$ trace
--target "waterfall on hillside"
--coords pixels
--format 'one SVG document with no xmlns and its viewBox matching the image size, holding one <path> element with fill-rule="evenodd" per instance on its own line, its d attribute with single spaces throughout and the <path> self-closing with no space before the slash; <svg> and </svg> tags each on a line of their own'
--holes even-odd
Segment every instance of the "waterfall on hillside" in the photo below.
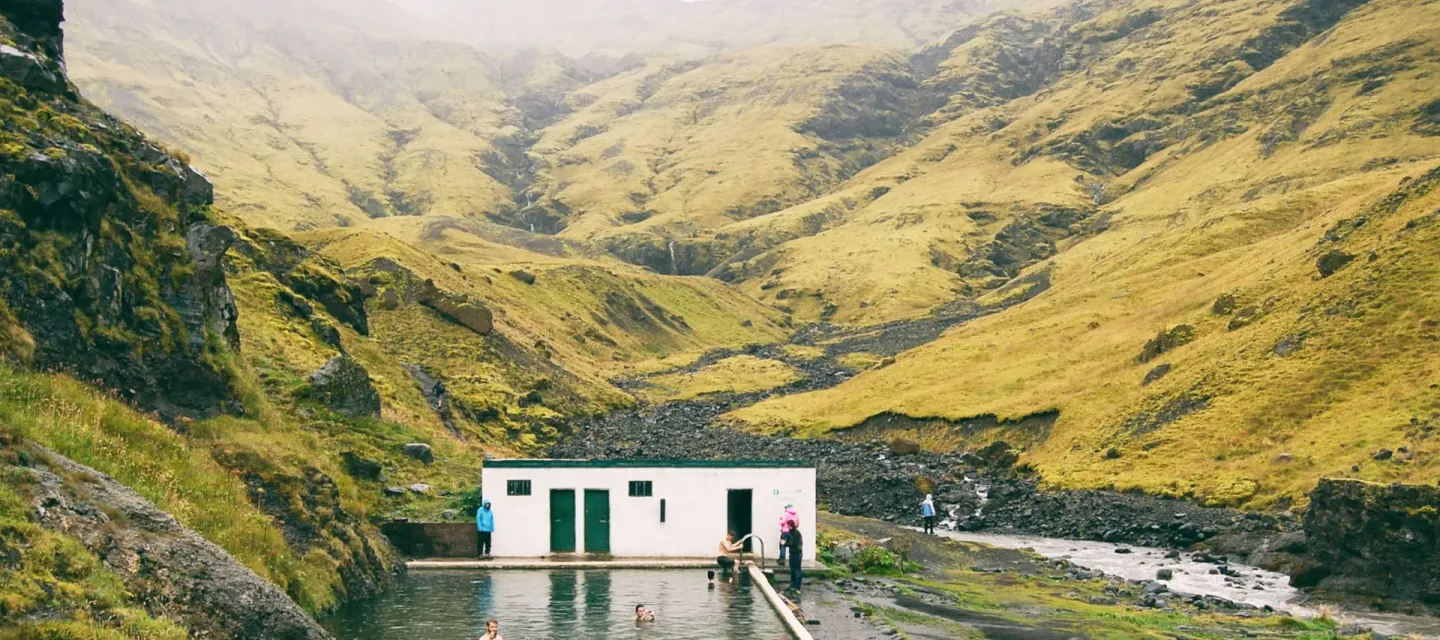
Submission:
<svg viewBox="0 0 1440 640">
<path fill-rule="evenodd" d="M 672 268 L 672 274 L 679 275 L 675 250 L 675 243 L 673 240 L 668 243 L 668 246 Z"/>
</svg>

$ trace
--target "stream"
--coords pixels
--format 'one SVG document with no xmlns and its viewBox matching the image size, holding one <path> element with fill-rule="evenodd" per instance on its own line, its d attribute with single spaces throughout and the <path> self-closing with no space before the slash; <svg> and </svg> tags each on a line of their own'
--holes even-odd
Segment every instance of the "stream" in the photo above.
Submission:
<svg viewBox="0 0 1440 640">
<path fill-rule="evenodd" d="M 1186 553 L 1175 559 L 1165 559 L 1170 550 L 1108 543 L 1016 535 L 990 534 L 937 529 L 936 534 L 953 540 L 978 543 L 1005 549 L 1028 550 L 1051 559 L 1064 559 L 1079 567 L 1131 580 L 1155 580 L 1157 569 L 1166 568 L 1173 570 L 1173 579 L 1163 582 L 1174 593 L 1213 596 L 1258 607 L 1268 607 L 1303 617 L 1317 616 L 1319 602 L 1307 601 L 1307 596 L 1290 586 L 1286 575 L 1240 564 L 1227 564 L 1230 575 L 1219 573 L 1220 565 L 1193 561 Z M 1398 635 L 1412 634 L 1428 638 L 1440 638 L 1440 618 L 1424 617 L 1341 608 L 1338 617 L 1343 624 L 1364 626 L 1385 634 Z M 1131 552 L 1117 553 L 1122 548 Z"/>
</svg>

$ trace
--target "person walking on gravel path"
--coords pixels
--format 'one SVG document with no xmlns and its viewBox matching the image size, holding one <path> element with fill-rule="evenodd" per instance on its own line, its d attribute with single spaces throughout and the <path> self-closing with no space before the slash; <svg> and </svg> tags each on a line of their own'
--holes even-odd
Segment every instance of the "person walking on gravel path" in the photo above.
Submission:
<svg viewBox="0 0 1440 640">
<path fill-rule="evenodd" d="M 933 500 L 932 494 L 926 494 L 925 498 L 921 505 L 921 513 L 924 523 L 924 532 L 928 535 L 933 535 L 936 516 L 936 509 Z"/>
</svg>

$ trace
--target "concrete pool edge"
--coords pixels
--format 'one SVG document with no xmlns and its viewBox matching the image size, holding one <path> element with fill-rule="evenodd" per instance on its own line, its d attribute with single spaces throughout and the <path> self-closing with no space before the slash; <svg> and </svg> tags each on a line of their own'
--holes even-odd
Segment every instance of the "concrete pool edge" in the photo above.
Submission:
<svg viewBox="0 0 1440 640">
<path fill-rule="evenodd" d="M 747 569 L 754 583 L 759 585 L 765 598 L 779 616 L 796 640 L 813 640 L 813 637 L 784 602 L 770 583 L 769 578 L 762 569 L 753 563 L 747 563 Z"/>
<path fill-rule="evenodd" d="M 542 558 L 498 558 L 491 560 L 456 559 L 420 559 L 407 561 L 405 565 L 408 570 L 564 570 L 663 570 L 686 569 L 716 569 L 716 561 L 710 558 L 701 559 L 649 558 L 597 560 L 554 560 Z M 803 566 L 804 573 L 808 575 L 828 573 L 830 568 L 818 562 L 808 561 Z M 747 566 L 757 566 L 752 562 L 746 562 Z"/>
</svg>

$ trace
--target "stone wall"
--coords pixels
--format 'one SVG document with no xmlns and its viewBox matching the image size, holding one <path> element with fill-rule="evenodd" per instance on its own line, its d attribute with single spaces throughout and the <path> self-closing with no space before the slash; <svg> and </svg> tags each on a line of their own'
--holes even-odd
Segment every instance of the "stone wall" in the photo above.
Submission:
<svg viewBox="0 0 1440 640">
<path fill-rule="evenodd" d="M 407 556 L 414 558 L 460 558 L 475 557 L 477 553 L 477 531 L 474 523 L 437 523 L 397 522 L 383 524 L 381 530 L 399 550 Z"/>
</svg>

